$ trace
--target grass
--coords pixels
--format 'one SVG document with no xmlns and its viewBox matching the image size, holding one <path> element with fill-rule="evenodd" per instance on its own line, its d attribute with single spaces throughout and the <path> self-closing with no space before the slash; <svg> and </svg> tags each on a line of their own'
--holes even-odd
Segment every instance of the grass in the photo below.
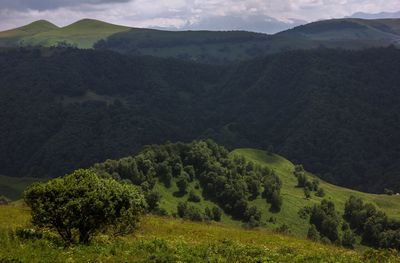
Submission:
<svg viewBox="0 0 400 263">
<path fill-rule="evenodd" d="M 281 191 L 283 199 L 283 205 L 280 213 L 274 214 L 268 211 L 269 207 L 264 200 L 260 198 L 252 202 L 262 210 L 264 220 L 272 216 L 277 219 L 278 224 L 287 224 L 294 234 L 305 236 L 308 228 L 308 223 L 299 217 L 298 213 L 299 209 L 305 206 L 309 206 L 320 202 L 323 198 L 316 197 L 314 192 L 310 199 L 306 199 L 302 188 L 296 187 L 297 183 L 297 179 L 293 174 L 294 168 L 294 164 L 282 157 L 274 154 L 270 155 L 263 151 L 252 149 L 237 149 L 230 154 L 235 155 L 242 155 L 248 160 L 260 165 L 264 165 L 274 170 L 281 179 L 283 184 Z M 400 219 L 400 196 L 396 195 L 390 196 L 364 193 L 346 188 L 333 185 L 320 180 L 320 186 L 324 189 L 326 194 L 324 198 L 333 201 L 338 212 L 343 212 L 345 202 L 352 195 L 362 198 L 365 202 L 372 203 L 385 212 L 391 218 Z M 315 178 L 317 177 L 307 172 L 308 178 Z"/>
<path fill-rule="evenodd" d="M 265 229 L 248 230 L 238 227 L 214 223 L 197 223 L 171 218 L 165 218 L 153 216 L 145 216 L 137 232 L 133 235 L 115 238 L 104 235 L 97 236 L 90 246 L 78 245 L 65 247 L 50 233 L 39 239 L 22 239 L 14 234 L 17 228 L 30 228 L 30 215 L 29 210 L 21 203 L 0 207 L 0 262 L 159 262 L 399 262 L 394 252 L 372 251 L 364 254 L 336 247 L 319 244 L 292 236 L 279 234 Z"/>
</svg>

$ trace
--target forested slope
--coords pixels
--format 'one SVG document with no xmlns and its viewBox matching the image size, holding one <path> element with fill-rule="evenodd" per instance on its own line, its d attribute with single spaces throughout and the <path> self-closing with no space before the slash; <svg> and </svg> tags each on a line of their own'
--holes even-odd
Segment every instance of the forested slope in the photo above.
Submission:
<svg viewBox="0 0 400 263">
<path fill-rule="evenodd" d="M 384 187 L 400 189 L 398 172 L 400 152 L 399 120 L 400 80 L 400 51 L 393 48 L 350 51 L 324 49 L 287 52 L 228 66 L 207 66 L 169 59 L 158 59 L 150 57 L 127 57 L 110 52 L 69 49 L 23 49 L 0 52 L 1 105 L 0 118 L 4 125 L 0 126 L 1 174 L 16 176 L 59 176 L 75 168 L 88 166 L 95 162 L 124 156 L 134 153 L 145 144 L 173 141 L 189 141 L 196 138 L 212 138 L 228 147 L 272 148 L 295 162 L 304 164 L 307 170 L 318 174 L 328 181 L 365 190 L 382 192 Z"/>
</svg>

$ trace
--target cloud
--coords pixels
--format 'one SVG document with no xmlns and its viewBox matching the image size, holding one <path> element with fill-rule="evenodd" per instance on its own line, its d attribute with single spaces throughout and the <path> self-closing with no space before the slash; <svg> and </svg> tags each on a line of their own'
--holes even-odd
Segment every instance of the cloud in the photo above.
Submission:
<svg viewBox="0 0 400 263">
<path fill-rule="evenodd" d="M 400 0 L 394 0 L 151 0 L 35 0 L 0 0 L 0 29 L 16 27 L 40 19 L 47 19 L 58 25 L 63 26 L 83 18 L 93 18 L 113 23 L 137 27 L 151 27 L 179 29 L 203 29 L 220 30 L 237 29 L 250 30 L 270 33 L 290 28 L 305 21 L 309 22 L 322 19 L 338 18 L 349 16 L 355 12 L 376 13 L 400 10 Z"/>
<path fill-rule="evenodd" d="M 131 0 L 66 0 L 10 0 L 1 0 L 0 4 L 0 8 L 2 9 L 21 10 L 25 10 L 29 9 L 34 10 L 52 10 L 61 7 L 77 6 L 84 5 L 95 5 L 109 3 L 115 3 L 128 2 Z"/>
</svg>

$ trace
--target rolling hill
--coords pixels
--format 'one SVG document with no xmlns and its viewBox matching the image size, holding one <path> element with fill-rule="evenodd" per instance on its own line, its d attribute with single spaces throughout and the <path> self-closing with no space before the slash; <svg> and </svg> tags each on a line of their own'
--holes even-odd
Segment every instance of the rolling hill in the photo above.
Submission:
<svg viewBox="0 0 400 263">
<path fill-rule="evenodd" d="M 95 20 L 87 19 L 82 20 L 65 27 L 59 28 L 45 21 L 38 21 L 26 26 L 12 30 L 0 32 L 0 46 L 15 46 L 38 45 L 46 47 L 61 45 L 71 45 L 80 48 L 93 48 L 111 50 L 130 55 L 150 55 L 160 57 L 172 57 L 180 59 L 212 64 L 224 64 L 234 61 L 245 60 L 289 50 L 312 49 L 324 47 L 331 48 L 360 49 L 372 47 L 385 47 L 391 45 L 399 45 L 399 19 L 389 19 L 367 20 L 349 18 L 314 22 L 272 35 L 241 31 L 167 31 L 119 26 Z"/>
<path fill-rule="evenodd" d="M 11 46 L 15 45 L 20 46 L 33 45 L 48 46 L 55 46 L 59 44 L 67 44 L 81 48 L 91 48 L 94 43 L 116 33 L 125 31 L 129 29 L 128 27 L 120 26 L 115 25 L 96 20 L 88 19 L 83 19 L 65 27 L 60 28 L 47 21 L 41 20 L 19 28 L 7 31 L 0 32 L 0 46 Z"/>
<path fill-rule="evenodd" d="M 133 178 L 131 172 L 156 180 L 152 191 L 160 194 L 160 198 L 158 211 L 164 210 L 163 217 L 147 214 L 134 238 L 130 236 L 118 240 L 103 234 L 94 239 L 95 247 L 105 247 L 99 255 L 92 250 L 93 246 L 72 246 L 69 255 L 75 259 L 98 259 L 108 256 L 108 260 L 119 259 L 129 251 L 136 254 L 138 259 L 155 253 L 153 248 L 160 252 L 159 256 L 164 257 L 170 254 L 178 257 L 199 256 L 200 251 L 187 255 L 187 249 L 192 251 L 227 245 L 230 252 L 226 255 L 220 251 L 216 255 L 226 257 L 229 262 L 235 262 L 232 256 L 239 262 L 247 262 L 246 254 L 265 246 L 269 252 L 258 252 L 248 257 L 249 261 L 256 255 L 275 261 L 306 262 L 313 260 L 328 262 L 356 262 L 363 257 L 382 261 L 387 257 L 397 261 L 396 253 L 375 253 L 371 251 L 362 256 L 367 247 L 357 244 L 355 252 L 337 247 L 324 245 L 306 240 L 309 223 L 307 219 L 302 217 L 299 212 L 302 208 L 320 204 L 323 199 L 333 202 L 340 217 L 342 216 L 345 202 L 352 196 L 361 198 L 364 202 L 372 204 L 387 214 L 389 218 L 399 220 L 399 195 L 378 195 L 359 192 L 330 184 L 320 180 L 319 187 L 325 189 L 325 197 L 318 197 L 313 193 L 310 198 L 305 198 L 303 189 L 297 186 L 297 180 L 294 174 L 295 165 L 281 156 L 256 149 L 235 149 L 227 157 L 237 164 L 245 166 L 248 174 L 252 174 L 248 164 L 272 171 L 280 178 L 282 185 L 280 192 L 283 199 L 283 205 L 279 211 L 271 212 L 270 206 L 262 195 L 249 199 L 249 207 L 256 207 L 261 213 L 260 226 L 243 229 L 242 222 L 225 211 L 220 222 L 208 221 L 201 223 L 190 222 L 178 219 L 177 208 L 182 203 L 187 202 L 190 192 L 200 195 L 200 201 L 190 201 L 189 205 L 200 211 L 210 207 L 220 206 L 220 203 L 212 198 L 202 178 L 202 170 L 196 170 L 203 165 L 199 163 L 194 166 L 196 173 L 190 182 L 184 194 L 178 194 L 179 177 L 173 176 L 170 186 L 166 186 L 163 173 L 157 170 L 155 177 L 147 177 L 153 172 L 141 174 L 142 169 L 149 169 L 140 166 L 141 159 L 149 167 L 150 162 L 165 162 L 157 159 L 168 153 L 173 160 L 180 162 L 172 153 L 178 148 L 186 149 L 188 155 L 181 156 L 185 166 L 189 162 L 195 163 L 207 154 L 209 159 L 204 161 L 210 165 L 218 159 L 224 167 L 223 155 L 225 150 L 207 140 L 207 144 L 212 153 L 198 147 L 204 143 L 200 141 L 189 144 L 168 144 L 161 146 L 147 146 L 136 157 L 139 173 L 132 167 L 128 156 L 118 161 L 108 160 L 104 163 L 93 166 L 100 176 L 104 171 L 113 171 L 113 176 L 125 180 Z M 0 238 L 0 245 L 9 248 L 0 253 L 0 259 L 25 258 L 30 254 L 42 261 L 61 257 L 60 250 L 50 245 L 56 240 L 54 236 L 22 239 L 17 238 L 9 239 L 4 233 Z M 29 227 L 29 210 L 20 201 L 4 206 L 0 206 L 0 231 L 7 233 Z M 176 246 L 178 241 L 183 241 L 179 246 L 181 250 L 171 251 L 164 246 Z M 118 244 L 114 252 L 108 252 L 111 244 Z M 161 251 L 155 247 L 155 242 L 163 242 Z M 312 174 L 305 173 L 310 180 L 319 178 Z M 280 226 L 287 226 L 285 233 L 279 232 Z M 139 186 L 147 188 L 144 183 L 132 182 Z M 176 163 L 170 163 L 170 168 L 176 167 Z M 225 175 L 216 174 L 215 179 Z M 149 243 L 148 249 L 142 246 Z M 243 250 L 235 251 L 244 245 Z M 9 181 L 10 185 L 14 186 L 13 182 Z M 290 248 L 286 252 L 283 248 Z M 276 254 L 277 249 L 282 252 Z M 244 157 L 245 163 L 240 159 Z M 37 251 L 40 246 L 42 251 Z"/>
</svg>

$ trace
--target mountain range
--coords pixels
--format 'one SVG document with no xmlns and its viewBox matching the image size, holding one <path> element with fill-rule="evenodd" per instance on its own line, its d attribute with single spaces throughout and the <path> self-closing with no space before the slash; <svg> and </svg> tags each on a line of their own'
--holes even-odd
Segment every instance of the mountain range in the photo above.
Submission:
<svg viewBox="0 0 400 263">
<path fill-rule="evenodd" d="M 204 63 L 225 64 L 234 61 L 251 59 L 257 57 L 289 50 L 321 48 L 332 48 L 361 49 L 371 47 L 385 47 L 391 45 L 400 45 L 400 20 L 394 19 L 366 20 L 349 18 L 320 21 L 300 26 L 272 35 L 242 31 L 168 31 L 127 27 L 109 24 L 101 21 L 86 19 L 77 22 L 65 27 L 60 28 L 47 21 L 37 21 L 25 26 L 0 33 L 0 46 L 42 46 L 46 47 L 67 45 L 82 48 L 91 48 L 111 50 L 125 54 L 134 55 L 149 55 L 161 57 L 171 57 Z"/>
</svg>

